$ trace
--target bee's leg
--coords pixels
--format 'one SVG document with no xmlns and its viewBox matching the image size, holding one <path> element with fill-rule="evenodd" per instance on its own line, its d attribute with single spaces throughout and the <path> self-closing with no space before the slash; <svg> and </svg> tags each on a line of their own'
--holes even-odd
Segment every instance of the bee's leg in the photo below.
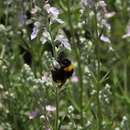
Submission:
<svg viewBox="0 0 130 130">
<path fill-rule="evenodd" d="M 63 88 L 61 87 L 65 84 L 66 80 L 65 80 L 61 82 L 61 85 L 60 83 L 58 87 L 61 88 Z"/>
</svg>

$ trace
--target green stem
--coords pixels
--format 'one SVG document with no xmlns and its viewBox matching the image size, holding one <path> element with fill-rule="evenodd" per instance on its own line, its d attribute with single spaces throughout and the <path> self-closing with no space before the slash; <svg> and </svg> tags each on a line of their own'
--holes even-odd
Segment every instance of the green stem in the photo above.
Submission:
<svg viewBox="0 0 130 130">
<path fill-rule="evenodd" d="M 100 74 L 100 59 L 99 52 L 100 54 L 99 50 L 100 52 L 99 48 L 100 40 L 99 42 L 98 29 L 97 23 L 98 25 L 97 20 L 97 11 L 95 6 L 94 10 L 95 18 L 95 40 L 94 38 L 95 46 L 95 52 L 96 56 L 95 56 L 97 60 L 95 61 L 97 62 L 96 65 L 97 63 L 96 69 L 97 67 L 96 72 L 97 79 L 96 83 L 97 91 L 97 96 L 96 94 L 97 98 L 96 96 L 97 102 L 97 130 L 101 130 L 102 128 L 102 117 L 101 106 L 99 97 L 100 87 L 101 83 L 100 85 L 100 77 L 101 79 Z"/>
<path fill-rule="evenodd" d="M 68 1 L 68 8 L 67 6 L 68 10 L 68 21 L 70 28 L 72 36 L 71 47 L 75 49 L 72 50 L 74 50 L 75 56 L 78 63 L 78 71 L 80 79 L 79 83 L 80 89 L 80 111 L 81 123 L 82 127 L 84 123 L 82 122 L 84 122 L 83 119 L 83 81 L 82 74 L 83 76 L 82 71 L 81 61 L 80 57 L 81 57 L 79 48 L 78 48 L 76 43 L 74 39 L 75 38 L 73 25 L 72 22 L 71 14 L 70 5 L 70 1 Z"/>
<path fill-rule="evenodd" d="M 55 86 L 57 85 L 53 86 L 56 88 L 55 93 L 56 91 L 55 96 L 56 104 L 56 108 L 55 121 L 55 130 L 58 130 L 59 124 L 58 126 L 59 114 L 59 91 L 58 91 L 60 87 L 61 86 Z M 52 50 L 53 52 L 53 56 L 56 60 L 57 57 L 57 54 L 55 49 L 55 45 L 54 38 L 51 32 L 52 32 L 51 25 L 48 25 L 48 31 L 50 35 L 51 39 Z"/>
<path fill-rule="evenodd" d="M 102 128 L 102 115 L 100 102 L 99 95 L 100 88 L 99 90 L 100 87 L 100 83 L 98 79 L 96 86 L 97 86 L 97 98 L 96 96 L 97 100 L 97 130 L 101 130 Z"/>
<path fill-rule="evenodd" d="M 59 113 L 59 99 L 58 90 L 58 86 L 56 86 L 56 113 L 55 126 L 55 130 L 58 130 L 58 125 Z"/>
<path fill-rule="evenodd" d="M 55 125 L 55 130 L 58 130 L 59 125 L 58 127 L 59 113 L 59 95 L 58 90 L 59 86 L 55 86 L 56 88 L 56 92 L 55 97 L 56 95 L 55 99 L 56 97 L 56 112 Z M 48 31 L 50 35 L 51 39 L 51 43 L 53 51 L 53 55 L 56 60 L 56 58 L 57 56 L 55 48 L 54 40 L 53 36 L 51 32 L 51 26 L 49 26 L 48 29 Z"/>
<path fill-rule="evenodd" d="M 127 87 L 127 63 L 124 63 L 124 85 L 125 95 L 127 95 L 128 88 Z"/>
<path fill-rule="evenodd" d="M 49 25 L 48 30 L 49 33 L 51 38 L 51 42 L 53 53 L 54 58 L 56 59 L 57 55 L 56 53 L 54 40 L 53 36 L 51 32 L 52 32 L 51 27 L 51 25 Z"/>
</svg>

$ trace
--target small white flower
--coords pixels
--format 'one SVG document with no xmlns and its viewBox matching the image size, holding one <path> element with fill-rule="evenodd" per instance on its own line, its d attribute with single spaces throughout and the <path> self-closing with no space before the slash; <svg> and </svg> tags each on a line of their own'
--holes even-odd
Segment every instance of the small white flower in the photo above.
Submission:
<svg viewBox="0 0 130 130">
<path fill-rule="evenodd" d="M 122 118 L 121 125 L 121 127 L 125 126 L 127 122 L 128 118 L 124 115 Z"/>
<path fill-rule="evenodd" d="M 106 121 L 102 121 L 102 125 L 106 125 Z"/>
<path fill-rule="evenodd" d="M 32 71 L 31 70 L 30 66 L 26 64 L 24 64 L 23 69 L 28 72 Z"/>
<path fill-rule="evenodd" d="M 102 35 L 101 34 L 100 40 L 104 42 L 110 43 L 111 42 L 109 38 L 109 37 Z"/>
<path fill-rule="evenodd" d="M 89 127 L 92 123 L 92 122 L 88 120 L 86 126 L 87 127 Z"/>
<path fill-rule="evenodd" d="M 56 107 L 49 105 L 48 106 L 47 104 L 46 109 L 48 112 L 52 112 L 56 110 Z"/>
<path fill-rule="evenodd" d="M 3 65 L 2 68 L 3 70 L 7 70 L 7 66 Z"/>
<path fill-rule="evenodd" d="M 125 116 L 123 116 L 122 120 L 125 121 L 127 121 L 129 119 Z"/>
<path fill-rule="evenodd" d="M 93 95 L 97 93 L 97 92 L 94 88 L 90 94 Z"/>
<path fill-rule="evenodd" d="M 121 37 L 124 39 L 130 37 L 130 24 L 129 22 L 126 29 L 127 30 L 126 33 Z"/>
<path fill-rule="evenodd" d="M 105 98 L 105 100 L 104 98 L 105 102 L 109 104 L 110 103 L 109 98 Z"/>
<path fill-rule="evenodd" d="M 81 0 L 81 7 L 82 7 L 85 8 L 83 7 L 92 8 L 94 6 L 95 2 L 95 0 Z"/>
<path fill-rule="evenodd" d="M 0 32 L 6 31 L 6 27 L 2 24 L 0 24 Z"/>
<path fill-rule="evenodd" d="M 105 18 L 109 19 L 110 18 L 114 16 L 115 16 L 116 13 L 114 12 L 107 12 L 109 13 L 105 13 Z"/>
<path fill-rule="evenodd" d="M 43 115 L 40 116 L 41 119 L 45 119 L 45 116 Z"/>
<path fill-rule="evenodd" d="M 106 90 L 110 90 L 111 86 L 107 83 L 105 86 L 105 88 Z"/>
<path fill-rule="evenodd" d="M 3 89 L 4 87 L 1 83 L 0 85 L 0 89 Z"/>
<path fill-rule="evenodd" d="M 102 19 L 102 18 L 97 21 L 99 21 L 101 25 L 99 26 L 104 27 L 108 30 L 108 33 L 111 29 L 111 26 L 106 19 Z"/>
<path fill-rule="evenodd" d="M 74 111 L 74 107 L 72 105 L 68 107 L 68 112 L 71 113 Z"/>
<path fill-rule="evenodd" d="M 86 41 L 86 38 L 84 37 L 80 37 L 81 44 L 82 43 Z"/>
<path fill-rule="evenodd" d="M 120 128 L 118 127 L 116 127 L 115 130 L 120 130 Z"/>
<path fill-rule="evenodd" d="M 106 5 L 105 1 L 102 0 L 97 2 L 97 6 L 104 7 L 102 8 L 106 7 Z"/>
</svg>

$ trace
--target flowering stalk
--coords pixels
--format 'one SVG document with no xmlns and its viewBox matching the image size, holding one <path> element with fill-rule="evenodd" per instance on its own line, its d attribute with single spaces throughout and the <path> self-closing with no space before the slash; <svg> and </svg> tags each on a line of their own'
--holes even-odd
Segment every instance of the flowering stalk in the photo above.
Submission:
<svg viewBox="0 0 130 130">
<path fill-rule="evenodd" d="M 96 69 L 97 77 L 96 84 L 97 92 L 96 96 L 97 102 L 97 130 L 101 130 L 102 129 L 101 127 L 102 123 L 101 125 L 102 121 L 102 117 L 101 108 L 99 97 L 100 85 L 100 65 L 99 50 L 98 46 L 99 42 L 99 38 L 100 38 L 98 35 L 98 28 L 97 23 L 98 25 L 97 20 L 97 13 L 96 6 L 94 6 L 95 21 L 95 36 L 94 40 L 95 44 L 95 51 L 97 62 L 97 71 Z"/>
<path fill-rule="evenodd" d="M 56 88 L 56 113 L 55 126 L 55 130 L 59 130 L 58 120 L 59 118 L 59 88 L 62 88 L 63 84 L 59 84 L 61 85 L 57 85 Z"/>
<path fill-rule="evenodd" d="M 56 101 L 56 111 L 55 124 L 55 130 L 58 130 L 58 126 L 59 112 L 59 96 L 58 89 L 59 89 L 58 85 L 54 87 L 56 87 L 55 97 Z M 51 31 L 51 26 L 49 26 L 49 34 L 50 32 L 51 41 L 53 52 L 54 57 L 56 60 L 56 54 L 54 41 Z"/>
</svg>

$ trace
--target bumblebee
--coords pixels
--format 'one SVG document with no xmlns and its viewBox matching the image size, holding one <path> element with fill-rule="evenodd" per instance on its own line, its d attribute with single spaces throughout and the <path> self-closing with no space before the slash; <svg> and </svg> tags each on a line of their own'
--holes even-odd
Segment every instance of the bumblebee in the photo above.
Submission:
<svg viewBox="0 0 130 130">
<path fill-rule="evenodd" d="M 58 62 L 60 66 L 59 68 L 54 67 L 54 69 L 52 71 L 52 78 L 54 82 L 64 84 L 65 83 L 67 79 L 71 77 L 74 71 L 74 65 L 70 63 L 72 62 L 70 60 L 66 58 L 67 59 L 63 59 L 59 61 Z"/>
</svg>

